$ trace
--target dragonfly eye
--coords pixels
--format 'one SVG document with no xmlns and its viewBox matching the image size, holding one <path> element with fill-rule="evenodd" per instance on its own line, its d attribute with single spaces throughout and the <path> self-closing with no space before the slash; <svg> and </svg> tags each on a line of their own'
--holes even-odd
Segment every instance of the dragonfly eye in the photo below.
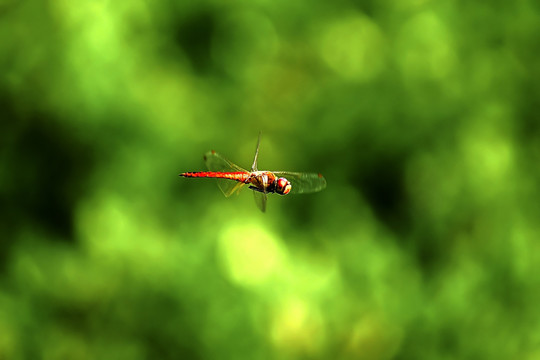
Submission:
<svg viewBox="0 0 540 360">
<path fill-rule="evenodd" d="M 284 178 L 278 178 L 276 184 L 276 193 L 283 195 L 284 195 L 288 194 L 291 190 L 292 186 L 290 182 L 286 179 Z"/>
</svg>

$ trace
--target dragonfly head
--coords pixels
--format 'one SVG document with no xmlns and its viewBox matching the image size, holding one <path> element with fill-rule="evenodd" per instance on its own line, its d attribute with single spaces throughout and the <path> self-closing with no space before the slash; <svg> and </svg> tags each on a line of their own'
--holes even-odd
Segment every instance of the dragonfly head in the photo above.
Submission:
<svg viewBox="0 0 540 360">
<path fill-rule="evenodd" d="M 283 178 L 278 178 L 276 181 L 276 187 L 275 192 L 281 195 L 285 195 L 288 194 L 291 190 L 292 186 L 291 184 L 287 179 Z"/>
</svg>

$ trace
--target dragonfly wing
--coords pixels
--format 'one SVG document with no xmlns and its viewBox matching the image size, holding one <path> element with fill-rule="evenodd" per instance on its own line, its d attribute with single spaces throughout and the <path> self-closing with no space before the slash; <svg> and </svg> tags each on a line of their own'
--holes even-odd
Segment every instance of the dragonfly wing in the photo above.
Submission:
<svg viewBox="0 0 540 360">
<path fill-rule="evenodd" d="M 267 195 L 266 193 L 254 190 L 253 192 L 255 201 L 259 209 L 263 212 L 265 212 L 266 209 Z"/>
<path fill-rule="evenodd" d="M 256 150 L 253 163 L 251 169 L 251 171 L 258 171 L 257 166 L 258 157 L 260 141 L 261 137 L 261 132 L 259 132 L 258 140 L 257 143 Z"/>
<path fill-rule="evenodd" d="M 209 151 L 204 155 L 204 159 L 207 166 L 208 170 L 218 172 L 247 172 L 244 169 L 231 162 L 214 151 Z M 220 179 L 216 179 L 218 186 L 225 196 L 228 197 L 235 193 L 240 191 L 244 184 L 233 180 L 227 179 Z"/>
<path fill-rule="evenodd" d="M 291 184 L 291 189 L 290 193 L 294 194 L 307 193 L 311 193 L 320 191 L 326 188 L 327 183 L 324 177 L 319 173 L 305 173 L 289 172 L 277 171 L 273 173 L 279 178 L 283 177 L 288 180 Z"/>
<path fill-rule="evenodd" d="M 207 152 L 204 156 L 205 163 L 210 171 L 223 172 L 247 172 L 246 170 L 231 162 L 216 152 L 212 150 Z"/>
<path fill-rule="evenodd" d="M 217 181 L 218 186 L 223 193 L 226 197 L 229 197 L 234 194 L 238 194 L 245 184 L 240 182 L 237 182 L 225 179 L 216 179 Z"/>
</svg>

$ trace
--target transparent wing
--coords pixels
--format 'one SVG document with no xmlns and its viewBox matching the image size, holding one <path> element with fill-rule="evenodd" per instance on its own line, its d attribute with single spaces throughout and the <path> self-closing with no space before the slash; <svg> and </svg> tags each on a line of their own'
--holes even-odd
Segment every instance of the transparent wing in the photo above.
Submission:
<svg viewBox="0 0 540 360">
<path fill-rule="evenodd" d="M 325 188 L 327 184 L 325 178 L 319 173 L 299 173 L 295 172 L 275 171 L 274 174 L 279 178 L 283 177 L 287 179 L 291 184 L 291 194 L 310 193 L 321 191 Z"/>
<path fill-rule="evenodd" d="M 252 173 L 254 171 L 258 171 L 257 166 L 258 157 L 260 141 L 262 132 L 259 132 L 258 140 L 257 143 L 256 150 L 253 163 L 251 169 Z"/>
<path fill-rule="evenodd" d="M 267 194 L 265 193 L 254 190 L 253 192 L 254 196 L 255 202 L 260 210 L 263 212 L 265 212 L 266 208 L 267 198 Z"/>
<path fill-rule="evenodd" d="M 205 162 L 207 166 L 210 171 L 223 172 L 248 172 L 242 168 L 231 162 L 216 152 L 212 150 L 207 152 L 204 157 Z"/>
<path fill-rule="evenodd" d="M 240 167 L 226 159 L 216 152 L 212 150 L 208 152 L 204 155 L 204 159 L 207 166 L 208 170 L 216 172 L 246 172 L 246 170 Z M 218 186 L 225 196 L 228 197 L 235 193 L 238 193 L 242 188 L 244 184 L 233 180 L 225 179 L 216 179 Z"/>
</svg>

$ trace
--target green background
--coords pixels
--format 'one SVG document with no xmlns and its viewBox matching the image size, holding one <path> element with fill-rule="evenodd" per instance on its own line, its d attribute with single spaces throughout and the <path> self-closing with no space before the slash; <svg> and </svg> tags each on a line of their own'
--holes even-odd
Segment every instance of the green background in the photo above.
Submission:
<svg viewBox="0 0 540 360">
<path fill-rule="evenodd" d="M 478 2 L 406 0 L 316 2 L 312 1 L 77 1 L 1 0 L 0 13 L 0 359 L 540 359 L 540 115 L 540 4 L 532 0 Z M 266 215 L 257 210 L 249 190 L 227 200 L 211 180 L 178 178 L 179 172 L 205 170 L 202 155 L 211 148 L 249 169 L 259 131 L 262 135 L 259 169 L 322 172 L 329 183 L 325 191 L 311 195 L 270 196 Z"/>
</svg>

